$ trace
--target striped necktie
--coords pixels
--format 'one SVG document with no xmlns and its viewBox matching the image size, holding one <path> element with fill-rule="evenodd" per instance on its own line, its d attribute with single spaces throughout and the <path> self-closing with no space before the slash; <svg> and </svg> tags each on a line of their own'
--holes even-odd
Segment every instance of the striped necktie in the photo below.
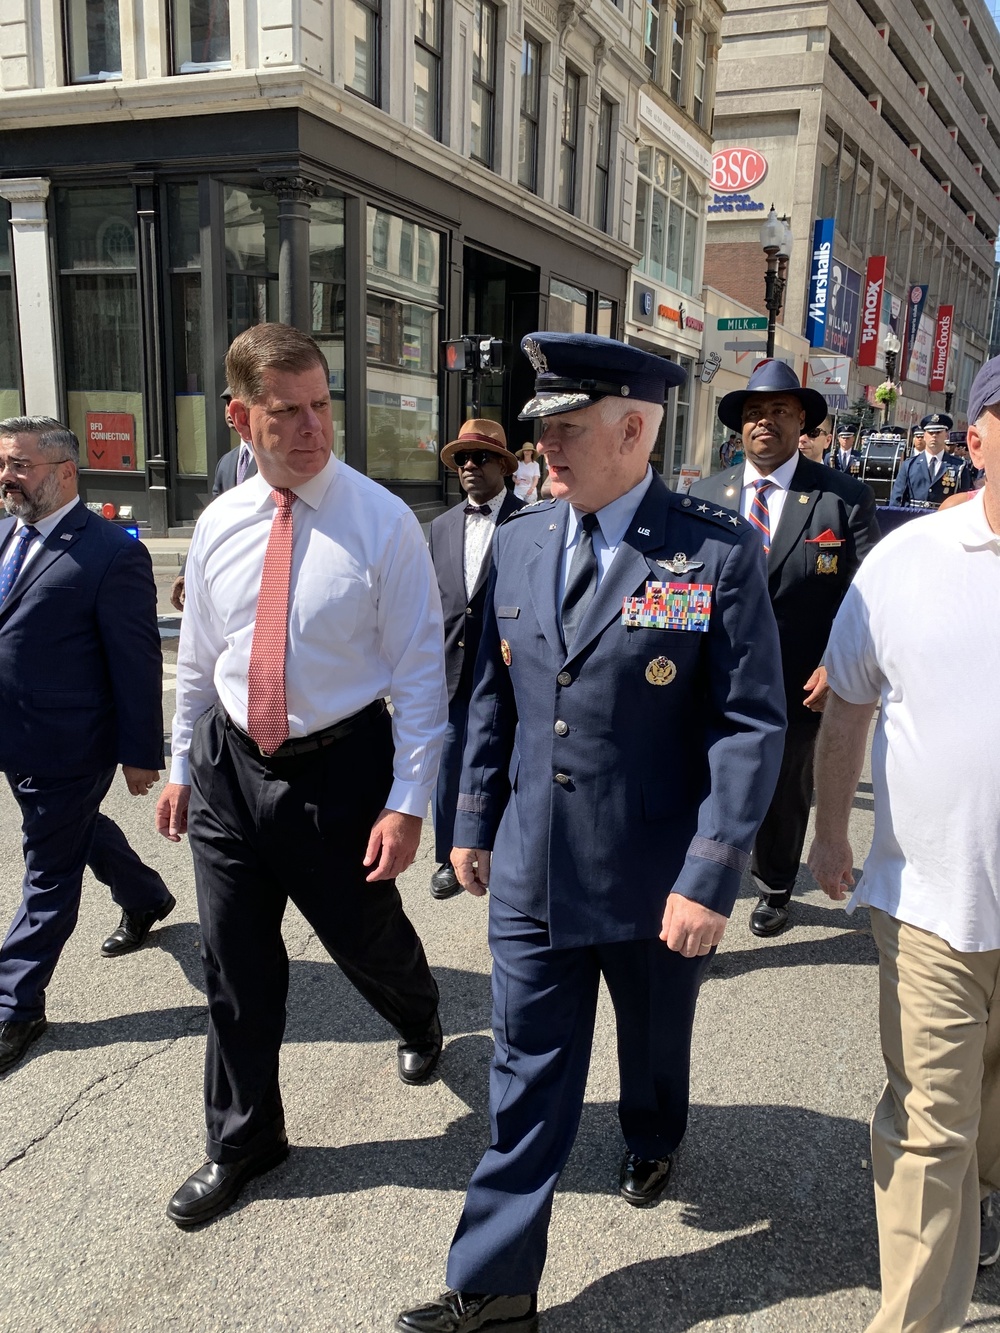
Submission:
<svg viewBox="0 0 1000 1333">
<path fill-rule="evenodd" d="M 247 732 L 265 755 L 272 754 L 289 737 L 285 682 L 285 674 L 293 536 L 292 503 L 296 496 L 290 489 L 275 489 L 271 492 L 275 505 L 262 571 L 248 671 Z"/>
<path fill-rule="evenodd" d="M 22 526 L 17 534 L 13 551 L 0 571 L 0 605 L 2 605 L 12 588 L 23 566 L 31 540 L 38 535 L 38 530 L 30 524 Z"/>
<path fill-rule="evenodd" d="M 753 482 L 754 493 L 748 515 L 749 521 L 759 530 L 765 554 L 769 553 L 770 545 L 770 519 L 767 495 L 767 489 L 774 486 L 773 482 L 766 478 L 760 478 Z"/>
</svg>

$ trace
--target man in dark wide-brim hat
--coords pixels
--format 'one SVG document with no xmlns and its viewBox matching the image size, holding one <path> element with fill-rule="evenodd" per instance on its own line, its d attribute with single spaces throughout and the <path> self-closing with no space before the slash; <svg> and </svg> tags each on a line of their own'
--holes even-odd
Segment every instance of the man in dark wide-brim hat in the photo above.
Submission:
<svg viewBox="0 0 1000 1333">
<path fill-rule="evenodd" d="M 755 843 L 751 866 L 761 897 L 751 916 L 750 931 L 759 936 L 775 935 L 786 927 L 805 837 L 813 785 L 813 753 L 827 689 L 822 659 L 831 625 L 856 569 L 880 535 L 875 516 L 875 497 L 870 487 L 855 478 L 802 456 L 797 448 L 800 432 L 815 429 L 826 417 L 829 405 L 820 393 L 802 386 L 793 371 L 781 361 L 769 360 L 758 364 L 744 389 L 725 394 L 718 407 L 719 420 L 742 435 L 745 463 L 695 483 L 689 493 L 696 500 L 725 506 L 742 514 L 757 530 L 767 556 L 768 588 L 780 636 L 783 680 L 773 683 L 785 692 L 789 724 L 776 792 Z"/>
</svg>

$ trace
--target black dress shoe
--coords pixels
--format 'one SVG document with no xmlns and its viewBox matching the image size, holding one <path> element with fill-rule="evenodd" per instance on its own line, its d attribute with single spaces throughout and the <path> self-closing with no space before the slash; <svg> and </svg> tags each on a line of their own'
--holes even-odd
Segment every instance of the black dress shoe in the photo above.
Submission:
<svg viewBox="0 0 1000 1333">
<path fill-rule="evenodd" d="M 405 1084 L 417 1084 L 426 1080 L 434 1070 L 438 1062 L 443 1046 L 443 1035 L 439 1017 L 436 1013 L 426 1034 L 418 1040 L 409 1042 L 401 1041 L 398 1046 L 398 1076 Z"/>
<path fill-rule="evenodd" d="M 167 1208 L 167 1216 L 180 1227 L 193 1226 L 210 1220 L 221 1213 L 235 1201 L 248 1181 L 269 1171 L 287 1158 L 289 1151 L 287 1138 L 283 1132 L 281 1138 L 271 1150 L 228 1163 L 207 1162 L 190 1176 L 171 1198 Z"/>
<path fill-rule="evenodd" d="M 400 1314 L 395 1325 L 397 1333 L 487 1333 L 493 1330 L 503 1330 L 507 1333 L 538 1333 L 537 1300 L 536 1295 L 491 1295 L 448 1290 L 436 1301 Z"/>
<path fill-rule="evenodd" d="M 661 1159 L 644 1159 L 631 1152 L 626 1152 L 622 1162 L 619 1181 L 619 1192 L 626 1201 L 636 1207 L 645 1207 L 656 1203 L 665 1190 L 669 1181 L 673 1163 L 672 1156 Z"/>
<path fill-rule="evenodd" d="M 448 862 L 440 865 L 431 877 L 430 888 L 432 897 L 438 900 L 444 900 L 463 892 L 462 885 L 458 880 L 453 866 Z"/>
<path fill-rule="evenodd" d="M 0 1024 L 0 1073 L 4 1072 L 15 1065 L 23 1056 L 30 1045 L 46 1031 L 48 1021 L 44 1017 L 34 1020 L 8 1020 Z"/>
<path fill-rule="evenodd" d="M 789 910 L 787 905 L 778 906 L 770 903 L 767 899 L 762 897 L 752 912 L 750 918 L 750 931 L 757 936 L 764 937 L 776 935 L 786 928 L 789 918 Z"/>
<path fill-rule="evenodd" d="M 102 944 L 101 951 L 105 957 L 114 957 L 136 950 L 143 944 L 153 924 L 166 918 L 175 909 L 176 901 L 172 895 L 168 895 L 168 901 L 161 907 L 145 913 L 135 913 L 123 912 L 119 926 Z"/>
</svg>

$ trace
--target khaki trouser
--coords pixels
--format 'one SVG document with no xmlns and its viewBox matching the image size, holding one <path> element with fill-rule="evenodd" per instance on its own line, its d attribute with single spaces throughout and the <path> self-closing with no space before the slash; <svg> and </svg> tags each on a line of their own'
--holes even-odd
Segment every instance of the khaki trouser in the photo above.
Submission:
<svg viewBox="0 0 1000 1333">
<path fill-rule="evenodd" d="M 952 1333 L 962 1327 L 972 1295 L 978 1266 L 981 1198 L 1000 1187 L 1000 1003 L 995 1004 L 1000 980 L 1000 950 L 960 954 L 938 936 L 908 925 L 873 907 L 870 920 L 880 955 L 880 1030 L 888 1081 L 872 1120 L 872 1157 L 880 1251 L 882 1304 L 867 1333 Z"/>
</svg>

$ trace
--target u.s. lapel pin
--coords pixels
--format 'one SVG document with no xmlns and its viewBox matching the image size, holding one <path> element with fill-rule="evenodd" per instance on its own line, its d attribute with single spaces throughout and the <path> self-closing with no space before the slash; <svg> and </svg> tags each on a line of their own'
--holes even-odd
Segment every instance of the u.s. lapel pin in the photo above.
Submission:
<svg viewBox="0 0 1000 1333">
<path fill-rule="evenodd" d="M 805 494 L 800 494 L 798 497 L 798 502 L 803 505 L 809 503 L 809 497 Z"/>
</svg>

